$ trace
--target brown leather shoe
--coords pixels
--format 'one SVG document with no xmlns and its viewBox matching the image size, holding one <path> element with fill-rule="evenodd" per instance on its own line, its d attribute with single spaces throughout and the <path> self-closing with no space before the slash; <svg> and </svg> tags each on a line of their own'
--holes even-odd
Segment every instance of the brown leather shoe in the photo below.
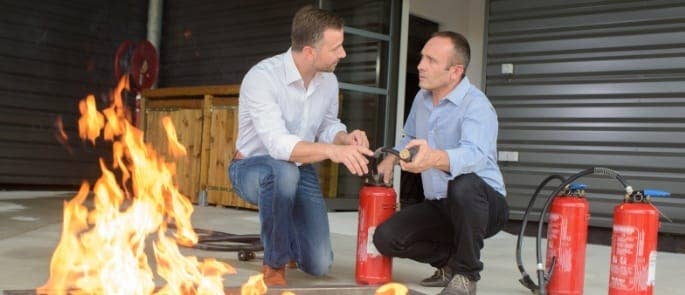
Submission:
<svg viewBox="0 0 685 295">
<path fill-rule="evenodd" d="M 286 267 L 290 269 L 294 269 L 298 268 L 297 262 L 294 260 L 289 261 L 286 265 Z"/>
<path fill-rule="evenodd" d="M 277 286 L 286 286 L 287 284 L 285 277 L 285 267 L 278 268 L 276 269 L 272 268 L 267 265 L 263 265 L 262 270 L 264 282 L 268 287 Z"/>
</svg>

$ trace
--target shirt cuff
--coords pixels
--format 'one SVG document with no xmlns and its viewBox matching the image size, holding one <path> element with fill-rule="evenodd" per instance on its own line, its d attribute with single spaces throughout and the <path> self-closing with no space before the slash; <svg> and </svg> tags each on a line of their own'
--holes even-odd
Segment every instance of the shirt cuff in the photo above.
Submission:
<svg viewBox="0 0 685 295">
<path fill-rule="evenodd" d="M 448 156 L 449 161 L 450 165 L 450 169 L 449 173 L 450 175 L 450 179 L 451 179 L 464 173 L 464 167 L 461 165 L 459 159 L 464 157 L 464 154 L 458 149 L 447 149 L 449 150 L 445 150 Z"/>
<path fill-rule="evenodd" d="M 297 136 L 293 135 L 283 135 L 276 141 L 274 146 L 271 147 L 270 153 L 273 158 L 280 160 L 289 161 L 290 157 L 295 146 L 298 142 L 303 140 Z"/>
<path fill-rule="evenodd" d="M 403 136 L 400 141 L 394 148 L 396 151 L 400 151 L 405 148 L 409 141 L 410 141 L 414 138 L 412 138 L 408 136 Z"/>
<path fill-rule="evenodd" d="M 329 144 L 333 143 L 337 134 L 342 131 L 347 133 L 347 130 L 345 125 L 340 123 L 339 124 L 335 124 L 329 127 L 320 134 L 319 141 L 325 143 L 329 143 Z"/>
</svg>

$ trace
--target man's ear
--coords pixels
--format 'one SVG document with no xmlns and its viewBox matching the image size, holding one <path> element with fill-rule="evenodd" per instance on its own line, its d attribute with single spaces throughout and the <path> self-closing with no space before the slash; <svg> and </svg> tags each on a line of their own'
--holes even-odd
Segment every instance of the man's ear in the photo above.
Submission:
<svg viewBox="0 0 685 295">
<path fill-rule="evenodd" d="M 311 46 L 305 45 L 302 49 L 302 53 L 306 56 L 310 58 L 313 58 L 315 54 L 315 48 Z"/>
<path fill-rule="evenodd" d="M 464 69 L 463 65 L 456 65 L 451 68 L 453 69 L 451 73 L 452 74 L 454 79 L 459 80 L 461 79 L 463 74 L 464 74 Z"/>
</svg>

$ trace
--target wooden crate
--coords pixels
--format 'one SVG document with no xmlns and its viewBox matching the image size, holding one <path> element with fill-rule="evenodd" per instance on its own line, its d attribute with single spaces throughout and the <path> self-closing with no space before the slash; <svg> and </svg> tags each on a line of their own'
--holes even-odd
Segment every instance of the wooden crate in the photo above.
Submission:
<svg viewBox="0 0 685 295">
<path fill-rule="evenodd" d="M 181 192 L 197 203 L 198 192 L 205 190 L 209 204 L 255 209 L 256 207 L 244 201 L 233 192 L 227 171 L 235 151 L 235 141 L 237 137 L 238 115 L 238 98 L 239 89 L 237 85 L 213 86 L 164 88 L 144 91 L 141 106 L 142 121 L 147 140 L 158 150 L 166 151 L 166 136 L 160 123 L 163 116 L 170 116 L 175 126 L 179 140 L 188 150 L 188 158 L 176 159 L 178 184 Z M 322 191 L 326 198 L 333 198 L 337 196 L 338 165 L 327 161 L 316 164 Z"/>
<path fill-rule="evenodd" d="M 154 146 L 157 152 L 168 160 L 174 159 L 168 152 L 167 137 L 161 123 L 161 119 L 166 116 L 170 117 L 176 129 L 178 137 L 178 141 L 185 146 L 188 153 L 186 157 L 175 159 L 176 167 L 176 179 L 180 192 L 189 197 L 195 202 L 200 186 L 199 177 L 201 168 L 200 161 L 201 150 L 200 150 L 202 138 L 200 133 L 192 131 L 202 128 L 202 111 L 194 109 L 150 109 L 146 117 L 146 125 L 150 127 L 145 134 L 146 141 Z"/>
<path fill-rule="evenodd" d="M 322 192 L 325 198 L 336 198 L 337 196 L 338 188 L 339 164 L 333 162 L 329 160 L 326 160 L 316 164 L 317 171 Z"/>
<path fill-rule="evenodd" d="M 215 98 L 213 104 L 214 106 L 211 111 L 211 119 L 209 151 L 209 166 L 207 186 L 207 190 L 209 203 L 220 204 L 226 206 L 256 209 L 256 207 L 246 202 L 233 193 L 231 183 L 226 174 L 235 153 L 235 142 L 237 138 L 238 130 L 238 112 L 237 101 L 223 98 Z"/>
</svg>

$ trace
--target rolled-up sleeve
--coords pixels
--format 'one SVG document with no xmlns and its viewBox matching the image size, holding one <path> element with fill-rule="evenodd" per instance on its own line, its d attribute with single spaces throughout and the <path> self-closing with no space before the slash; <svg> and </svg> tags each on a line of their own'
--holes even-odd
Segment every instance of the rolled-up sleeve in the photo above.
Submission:
<svg viewBox="0 0 685 295">
<path fill-rule="evenodd" d="M 487 155 L 489 150 L 493 148 L 491 145 L 496 143 L 498 129 L 496 113 L 486 101 L 476 101 L 470 104 L 463 122 L 461 129 L 462 136 L 456 148 L 446 150 L 449 157 L 451 178 L 464 174 L 478 171 L 482 169 L 486 166 Z"/>
<path fill-rule="evenodd" d="M 342 131 L 347 132 L 346 126 L 340 121 L 338 117 L 339 107 L 339 100 L 338 102 L 339 92 L 336 80 L 335 85 L 330 92 L 331 93 L 327 99 L 330 99 L 331 102 L 328 106 L 324 115 L 322 122 L 318 131 L 317 136 L 319 142 L 329 143 L 333 143 L 337 134 Z"/>
<path fill-rule="evenodd" d="M 410 112 L 405 122 L 403 130 L 403 135 L 398 144 L 393 148 L 398 151 L 404 149 L 408 142 L 416 138 L 416 120 L 417 104 L 422 100 L 418 94 L 415 97 L 411 107 Z"/>
<path fill-rule="evenodd" d="M 276 159 L 288 161 L 295 146 L 298 142 L 302 140 L 301 138 L 288 132 L 281 110 L 278 104 L 278 91 L 272 88 L 277 84 L 267 73 L 258 68 L 253 68 L 247 74 L 243 80 L 240 89 L 240 107 L 246 108 L 250 119 L 253 123 L 256 133 L 264 144 L 267 149 L 270 156 Z"/>
</svg>

